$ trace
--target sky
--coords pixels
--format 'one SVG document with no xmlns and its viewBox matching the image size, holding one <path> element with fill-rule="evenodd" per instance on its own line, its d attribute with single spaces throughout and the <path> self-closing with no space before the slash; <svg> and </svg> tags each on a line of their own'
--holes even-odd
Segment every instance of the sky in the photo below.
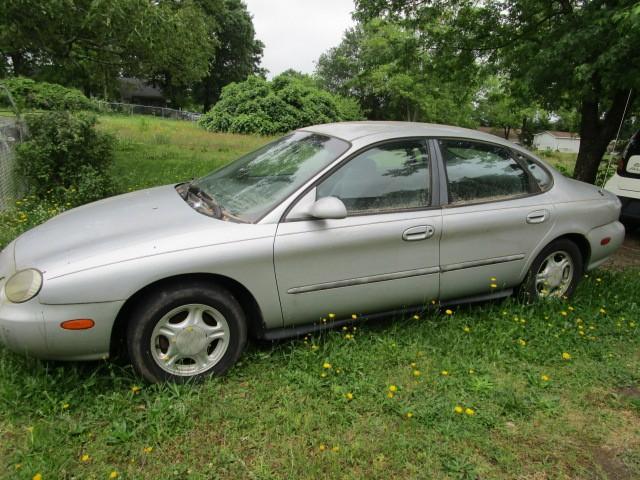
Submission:
<svg viewBox="0 0 640 480">
<path fill-rule="evenodd" d="M 269 70 L 268 79 L 290 68 L 306 73 L 312 73 L 315 68 L 315 63 L 321 54 L 340 43 L 344 31 L 354 24 L 350 14 L 354 10 L 353 0 L 244 0 L 252 16 L 257 38 L 265 44 L 265 48 L 261 66 Z"/>
</svg>

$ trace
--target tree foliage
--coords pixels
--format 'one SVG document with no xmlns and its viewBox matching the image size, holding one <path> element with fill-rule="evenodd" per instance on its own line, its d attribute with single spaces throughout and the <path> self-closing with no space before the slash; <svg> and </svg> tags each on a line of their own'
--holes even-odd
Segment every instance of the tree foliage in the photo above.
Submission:
<svg viewBox="0 0 640 480">
<path fill-rule="evenodd" d="M 262 53 L 262 44 L 255 39 L 251 18 L 241 0 L 3 0 L 0 18 L 0 75 L 20 75 L 82 89 L 86 95 L 115 96 L 117 89 L 117 77 L 124 76 L 145 79 L 161 86 L 174 105 L 179 106 L 189 101 L 190 92 L 195 92 L 195 101 L 213 101 L 223 85 L 233 80 L 243 79 L 255 72 Z"/>
<path fill-rule="evenodd" d="M 464 53 L 453 55 L 445 48 L 435 48 L 436 37 L 432 34 L 441 20 L 438 12 L 433 10 L 430 19 L 421 24 L 390 18 L 373 18 L 347 31 L 341 44 L 320 57 L 316 73 L 323 84 L 331 91 L 345 95 L 352 95 L 360 101 L 368 116 L 374 119 L 426 121 L 464 125 L 472 125 L 472 100 L 480 78 L 480 70 L 474 61 L 474 56 Z"/>
<path fill-rule="evenodd" d="M 530 104 L 538 103 L 548 110 L 579 110 L 581 145 L 574 176 L 593 183 L 601 159 L 609 142 L 614 136 L 621 121 L 627 100 L 633 109 L 640 86 L 640 56 L 636 53 L 640 42 L 640 8 L 635 0 L 546 1 L 540 0 L 489 0 L 482 2 L 471 0 L 444 1 L 438 0 L 387 1 L 383 0 L 356 0 L 356 16 L 363 22 L 384 18 L 399 24 L 423 25 L 432 21 L 434 11 L 440 12 L 440 28 L 431 30 L 439 47 L 460 55 L 471 53 L 479 64 L 490 66 L 510 81 L 526 86 Z"/>
<path fill-rule="evenodd" d="M 263 135 L 271 135 L 285 132 L 309 125 L 339 121 L 356 120 L 362 118 L 357 102 L 322 90 L 310 76 L 288 70 L 270 81 L 256 76 L 249 77 L 245 82 L 233 83 L 223 88 L 220 100 L 199 122 L 204 128 L 211 131 L 238 133 L 251 133 Z"/>
</svg>

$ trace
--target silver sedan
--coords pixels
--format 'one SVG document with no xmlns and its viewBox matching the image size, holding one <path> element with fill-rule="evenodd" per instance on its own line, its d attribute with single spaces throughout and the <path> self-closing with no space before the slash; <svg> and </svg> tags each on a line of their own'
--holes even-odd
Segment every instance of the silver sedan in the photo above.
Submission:
<svg viewBox="0 0 640 480">
<path fill-rule="evenodd" d="M 517 293 L 527 299 L 571 296 L 584 272 L 601 265 L 622 243 L 625 229 L 618 221 L 621 203 L 612 193 L 565 177 L 524 149 L 499 138 L 472 130 L 438 125 L 392 122 L 356 122 L 314 126 L 298 130 L 196 181 L 140 191 L 99 201 L 67 212 L 20 236 L 0 254 L 0 341 L 10 349 L 46 359 L 73 360 L 102 359 L 124 348 L 138 373 L 149 381 L 183 381 L 226 372 L 239 358 L 249 336 L 271 340 L 303 334 L 372 316 L 425 308 L 434 299 L 442 305 L 499 298 Z"/>
</svg>

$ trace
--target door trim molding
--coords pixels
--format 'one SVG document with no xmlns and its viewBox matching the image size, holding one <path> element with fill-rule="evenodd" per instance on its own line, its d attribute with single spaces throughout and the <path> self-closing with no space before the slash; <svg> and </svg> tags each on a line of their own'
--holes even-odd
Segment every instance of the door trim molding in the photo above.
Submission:
<svg viewBox="0 0 640 480">
<path fill-rule="evenodd" d="M 440 272 L 440 267 L 432 267 L 382 274 L 335 281 L 296 287 L 291 288 L 286 292 L 289 294 L 295 294 L 306 293 L 323 290 L 337 288 L 353 286 L 399 279 L 432 274 Z"/>
<path fill-rule="evenodd" d="M 495 257 L 486 259 L 463 262 L 450 264 L 442 266 L 441 271 L 443 273 L 464 269 L 489 265 L 510 262 L 524 259 L 526 254 L 517 254 L 513 255 L 499 257 Z"/>
</svg>

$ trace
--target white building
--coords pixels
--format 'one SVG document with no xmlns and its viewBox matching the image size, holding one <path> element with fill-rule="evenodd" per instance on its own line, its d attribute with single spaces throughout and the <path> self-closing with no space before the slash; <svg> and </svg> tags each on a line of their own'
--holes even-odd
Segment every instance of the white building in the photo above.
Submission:
<svg viewBox="0 0 640 480">
<path fill-rule="evenodd" d="M 544 131 L 533 136 L 533 141 L 532 145 L 535 150 L 547 150 L 563 152 L 576 153 L 579 151 L 580 143 L 580 139 L 578 135 L 574 133 L 557 131 Z"/>
</svg>

